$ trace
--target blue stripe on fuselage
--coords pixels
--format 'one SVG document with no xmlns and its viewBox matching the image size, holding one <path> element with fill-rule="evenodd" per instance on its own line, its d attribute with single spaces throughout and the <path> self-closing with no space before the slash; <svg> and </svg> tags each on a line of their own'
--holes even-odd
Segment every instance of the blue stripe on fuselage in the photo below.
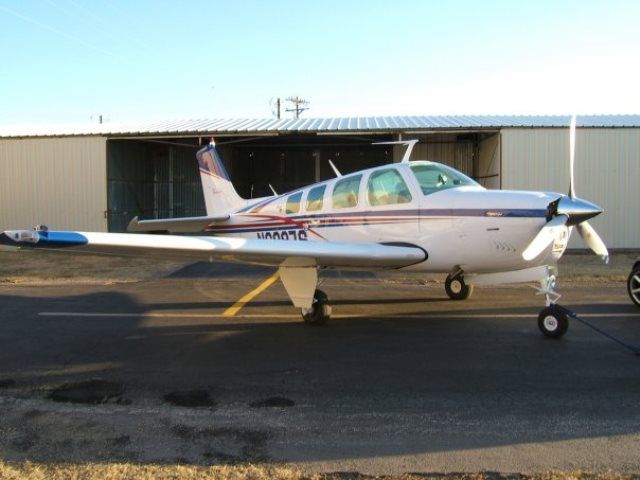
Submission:
<svg viewBox="0 0 640 480">
<path fill-rule="evenodd" d="M 437 209 L 430 209 L 425 209 L 390 210 L 370 211 L 364 211 L 337 213 L 325 213 L 283 217 L 298 220 L 318 218 L 355 217 L 361 216 L 364 217 L 409 216 L 434 217 L 448 216 L 455 217 L 492 217 L 495 215 L 487 215 L 487 212 L 498 213 L 497 217 L 522 218 L 531 218 L 546 217 L 548 213 L 546 209 L 489 209 L 485 208 L 479 209 L 449 209 L 445 208 Z"/>
</svg>

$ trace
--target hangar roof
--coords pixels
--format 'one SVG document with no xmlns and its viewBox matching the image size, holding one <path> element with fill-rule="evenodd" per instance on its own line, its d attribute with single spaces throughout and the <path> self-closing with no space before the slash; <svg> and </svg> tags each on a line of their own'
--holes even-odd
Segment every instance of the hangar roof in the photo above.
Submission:
<svg viewBox="0 0 640 480">
<path fill-rule="evenodd" d="M 433 131 L 434 130 L 474 130 L 508 128 L 543 128 L 566 127 L 570 124 L 570 116 L 494 116 L 475 116 L 393 116 L 283 119 L 200 119 L 153 122 L 62 125 L 0 125 L 0 137 L 102 136 L 164 136 L 177 135 L 240 134 L 251 135 L 255 134 L 302 133 L 380 133 Z M 611 128 L 630 127 L 640 128 L 640 115 L 586 115 L 577 117 L 577 126 L 592 128 Z"/>
</svg>

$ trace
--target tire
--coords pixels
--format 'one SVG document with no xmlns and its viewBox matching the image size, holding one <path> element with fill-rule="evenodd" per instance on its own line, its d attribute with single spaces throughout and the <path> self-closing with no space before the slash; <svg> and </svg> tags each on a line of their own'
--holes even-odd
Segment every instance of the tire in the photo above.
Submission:
<svg viewBox="0 0 640 480">
<path fill-rule="evenodd" d="M 554 306 L 550 306 L 543 309 L 540 313 L 538 319 L 538 326 L 540 330 L 546 337 L 553 338 L 561 338 L 566 332 L 569 325 L 567 315 Z"/>
<path fill-rule="evenodd" d="M 640 267 L 636 266 L 631 272 L 627 280 L 627 290 L 630 297 L 633 302 L 638 306 L 640 306 Z"/>
<path fill-rule="evenodd" d="M 450 299 L 455 300 L 464 300 L 470 297 L 473 291 L 473 286 L 465 283 L 463 275 L 459 275 L 452 277 L 448 276 L 445 282 L 445 290 Z"/>
<path fill-rule="evenodd" d="M 327 323 L 330 318 L 330 312 L 327 295 L 321 290 L 315 290 L 314 294 L 314 298 L 311 311 L 307 313 L 302 314 L 305 323 L 312 326 L 321 326 Z"/>
</svg>

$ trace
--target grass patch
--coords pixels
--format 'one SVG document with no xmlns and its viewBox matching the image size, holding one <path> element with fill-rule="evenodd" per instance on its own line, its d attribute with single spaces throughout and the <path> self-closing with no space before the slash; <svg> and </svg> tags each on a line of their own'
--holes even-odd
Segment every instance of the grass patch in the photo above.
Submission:
<svg viewBox="0 0 640 480">
<path fill-rule="evenodd" d="M 382 476 L 366 475 L 355 472 L 342 472 L 309 474 L 295 467 L 283 466 L 254 465 L 217 466 L 165 465 L 141 465 L 126 463 L 116 463 L 50 464 L 26 462 L 16 463 L 0 461 L 0 480 L 150 480 L 300 480 L 635 480 L 640 479 L 640 474 L 620 474 L 613 472 L 598 474 L 579 472 L 548 472 L 539 474 L 525 475 L 515 473 L 505 474 L 491 472 L 469 473 L 412 473 L 390 476 Z"/>
</svg>

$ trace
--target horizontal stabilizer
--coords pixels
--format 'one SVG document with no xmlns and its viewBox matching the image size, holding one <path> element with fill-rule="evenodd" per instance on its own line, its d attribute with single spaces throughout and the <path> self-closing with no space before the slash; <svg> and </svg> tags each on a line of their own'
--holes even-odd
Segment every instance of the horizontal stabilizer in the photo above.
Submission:
<svg viewBox="0 0 640 480">
<path fill-rule="evenodd" d="M 230 217 L 229 215 L 221 215 L 217 216 L 213 216 L 191 217 L 163 219 L 139 220 L 137 216 L 132 219 L 127 228 L 128 232 L 160 232 L 195 233 L 202 232 L 208 226 L 215 223 L 219 223 L 227 221 Z"/>
</svg>

